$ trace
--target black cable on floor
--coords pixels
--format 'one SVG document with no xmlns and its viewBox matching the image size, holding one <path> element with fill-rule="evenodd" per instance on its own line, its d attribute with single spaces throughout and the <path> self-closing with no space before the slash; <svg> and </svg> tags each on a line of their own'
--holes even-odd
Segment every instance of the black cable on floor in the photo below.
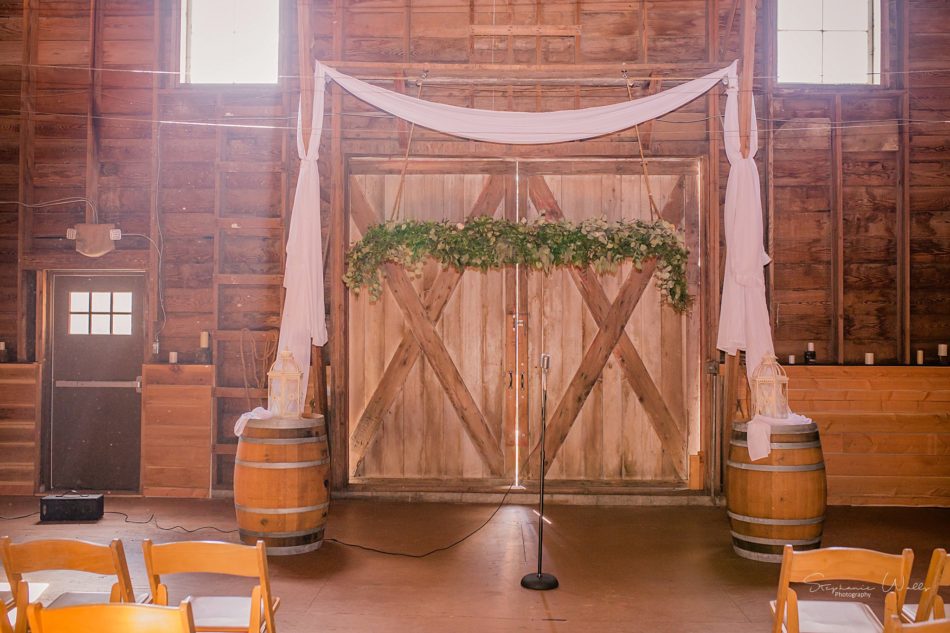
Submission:
<svg viewBox="0 0 950 633">
<path fill-rule="evenodd" d="M 0 520 L 15 520 L 27 518 L 40 514 L 41 513 L 37 511 L 31 513 L 19 516 L 8 517 L 4 516 L 0 516 Z"/>
<path fill-rule="evenodd" d="M 165 531 L 181 531 L 185 533 L 193 533 L 206 530 L 212 530 L 224 534 L 236 533 L 238 529 L 226 530 L 213 526 L 202 526 L 195 528 L 189 528 L 179 525 L 169 527 L 161 526 L 153 513 L 149 515 L 149 518 L 143 521 L 139 521 L 131 519 L 128 514 L 118 511 L 107 511 L 106 514 L 115 514 L 123 516 L 126 523 L 141 525 L 153 523 L 156 528 Z"/>
<path fill-rule="evenodd" d="M 473 530 L 464 536 L 448 545 L 442 546 L 420 554 L 392 551 L 347 542 L 332 538 L 326 538 L 324 542 L 331 542 L 348 547 L 385 555 L 420 559 L 425 558 L 436 553 L 448 550 L 455 547 L 465 541 L 479 532 L 488 525 L 498 512 L 505 504 L 505 502 L 514 486 L 514 482 L 509 486 L 498 505 L 483 523 Z"/>
</svg>

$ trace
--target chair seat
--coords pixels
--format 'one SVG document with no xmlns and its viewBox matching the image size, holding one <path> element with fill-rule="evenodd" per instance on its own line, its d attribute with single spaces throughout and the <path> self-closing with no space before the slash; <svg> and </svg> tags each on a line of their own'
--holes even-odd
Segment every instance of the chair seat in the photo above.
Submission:
<svg viewBox="0 0 950 633">
<path fill-rule="evenodd" d="M 798 601 L 800 633 L 882 633 L 884 627 L 870 608 L 863 603 L 828 601 Z M 775 610 L 775 601 L 771 601 L 770 604 L 773 614 Z"/>
<path fill-rule="evenodd" d="M 919 604 L 905 604 L 902 610 L 901 614 L 907 621 L 912 623 L 915 622 Z"/>
<path fill-rule="evenodd" d="M 48 608 L 56 608 L 60 607 L 110 603 L 110 592 L 66 592 L 56 597 L 48 606 Z M 145 593 L 136 595 L 136 603 L 145 603 L 149 601 L 150 597 L 148 593 Z"/>
<path fill-rule="evenodd" d="M 229 596 L 187 596 L 191 601 L 196 630 L 207 631 L 224 631 L 235 630 L 246 631 L 250 622 L 251 604 L 251 597 Z"/>
</svg>

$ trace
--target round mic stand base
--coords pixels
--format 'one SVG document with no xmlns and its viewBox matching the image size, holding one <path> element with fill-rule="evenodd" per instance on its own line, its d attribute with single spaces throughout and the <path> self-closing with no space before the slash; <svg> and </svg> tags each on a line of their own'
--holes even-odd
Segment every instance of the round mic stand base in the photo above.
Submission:
<svg viewBox="0 0 950 633">
<path fill-rule="evenodd" d="M 559 584 L 557 579 L 554 575 L 546 573 L 530 573 L 521 578 L 521 586 L 527 589 L 536 590 L 549 590 L 557 588 Z"/>
</svg>

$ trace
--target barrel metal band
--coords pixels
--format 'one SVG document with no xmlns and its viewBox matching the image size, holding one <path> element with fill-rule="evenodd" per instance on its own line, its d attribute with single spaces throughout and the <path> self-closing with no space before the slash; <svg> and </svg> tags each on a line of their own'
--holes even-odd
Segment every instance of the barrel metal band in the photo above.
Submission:
<svg viewBox="0 0 950 633">
<path fill-rule="evenodd" d="M 320 527 L 303 530 L 280 532 L 262 532 L 243 529 L 239 529 L 241 536 L 249 536 L 265 538 L 287 538 L 298 537 L 321 533 L 325 530 L 325 526 L 320 526 Z"/>
<path fill-rule="evenodd" d="M 248 420 L 247 424 L 247 428 L 273 429 L 300 429 L 315 428 L 325 426 L 325 422 L 321 415 L 320 419 L 312 418 L 292 418 L 288 419 L 282 418 L 254 419 Z"/>
<path fill-rule="evenodd" d="M 312 467 L 324 465 L 329 463 L 329 458 L 310 461 L 292 462 L 257 462 L 240 459 L 235 459 L 235 465 L 246 466 L 244 467 L 263 469 L 295 469 Z"/>
<path fill-rule="evenodd" d="M 741 522 L 757 524 L 783 526 L 792 526 L 815 525 L 822 523 L 825 519 L 825 515 L 811 518 L 791 519 L 783 519 L 756 517 L 743 515 L 730 511 L 726 511 L 729 517 Z"/>
<path fill-rule="evenodd" d="M 261 508 L 245 506 L 239 504 L 235 504 L 236 510 L 256 514 L 283 515 L 295 514 L 316 511 L 324 510 L 328 508 L 329 502 L 321 504 L 301 507 L 281 508 Z"/>
<path fill-rule="evenodd" d="M 770 442 L 770 447 L 773 449 L 792 449 L 815 448 L 820 448 L 821 444 L 820 441 L 811 441 L 809 442 Z M 731 440 L 729 444 L 746 448 L 748 446 L 748 442 L 744 440 Z"/>
<path fill-rule="evenodd" d="M 266 550 L 268 555 L 293 555 L 311 552 L 320 548 L 324 542 L 322 538 L 310 544 L 294 546 L 286 546 L 286 547 L 266 545 Z"/>
<path fill-rule="evenodd" d="M 801 472 L 822 470 L 826 469 L 824 463 L 807 464 L 797 465 L 763 465 L 742 463 L 728 460 L 727 465 L 734 468 L 753 471 L 780 472 Z"/>
<path fill-rule="evenodd" d="M 240 442 L 247 444 L 270 445 L 288 445 L 326 442 L 327 435 L 316 436 L 300 438 L 288 438 L 284 439 L 264 438 L 241 437 Z"/>
<path fill-rule="evenodd" d="M 784 434 L 789 434 L 812 433 L 817 432 L 817 425 L 813 423 L 807 423 L 809 424 L 795 425 L 785 425 L 773 427 L 773 432 Z M 733 423 L 733 430 L 741 432 L 747 432 L 748 423 Z"/>
<path fill-rule="evenodd" d="M 785 544 L 796 545 L 809 545 L 821 542 L 821 536 L 810 539 L 770 539 L 750 536 L 731 531 L 732 536 L 740 541 L 765 545 L 775 545 L 784 546 Z"/>
</svg>

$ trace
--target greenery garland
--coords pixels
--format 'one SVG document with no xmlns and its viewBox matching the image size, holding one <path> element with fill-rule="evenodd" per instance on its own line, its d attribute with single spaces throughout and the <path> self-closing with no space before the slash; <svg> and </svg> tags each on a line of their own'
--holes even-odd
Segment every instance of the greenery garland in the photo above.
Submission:
<svg viewBox="0 0 950 633">
<path fill-rule="evenodd" d="M 559 266 L 592 267 L 598 272 L 613 272 L 622 262 L 631 261 L 639 271 L 646 260 L 655 259 L 657 285 L 669 303 L 678 311 L 685 311 L 689 304 L 686 273 L 688 254 L 682 235 L 672 224 L 662 220 L 649 223 L 638 220 L 610 222 L 603 218 L 587 219 L 578 224 L 541 219 L 531 222 L 518 222 L 481 216 L 464 223 L 457 223 L 409 220 L 373 225 L 362 239 L 352 245 L 347 255 L 348 270 L 343 280 L 354 292 L 366 287 L 375 301 L 382 292 L 380 273 L 383 264 L 389 262 L 419 271 L 424 259 L 431 257 L 445 265 L 458 269 L 473 268 L 484 271 L 518 264 L 546 272 Z"/>
</svg>

